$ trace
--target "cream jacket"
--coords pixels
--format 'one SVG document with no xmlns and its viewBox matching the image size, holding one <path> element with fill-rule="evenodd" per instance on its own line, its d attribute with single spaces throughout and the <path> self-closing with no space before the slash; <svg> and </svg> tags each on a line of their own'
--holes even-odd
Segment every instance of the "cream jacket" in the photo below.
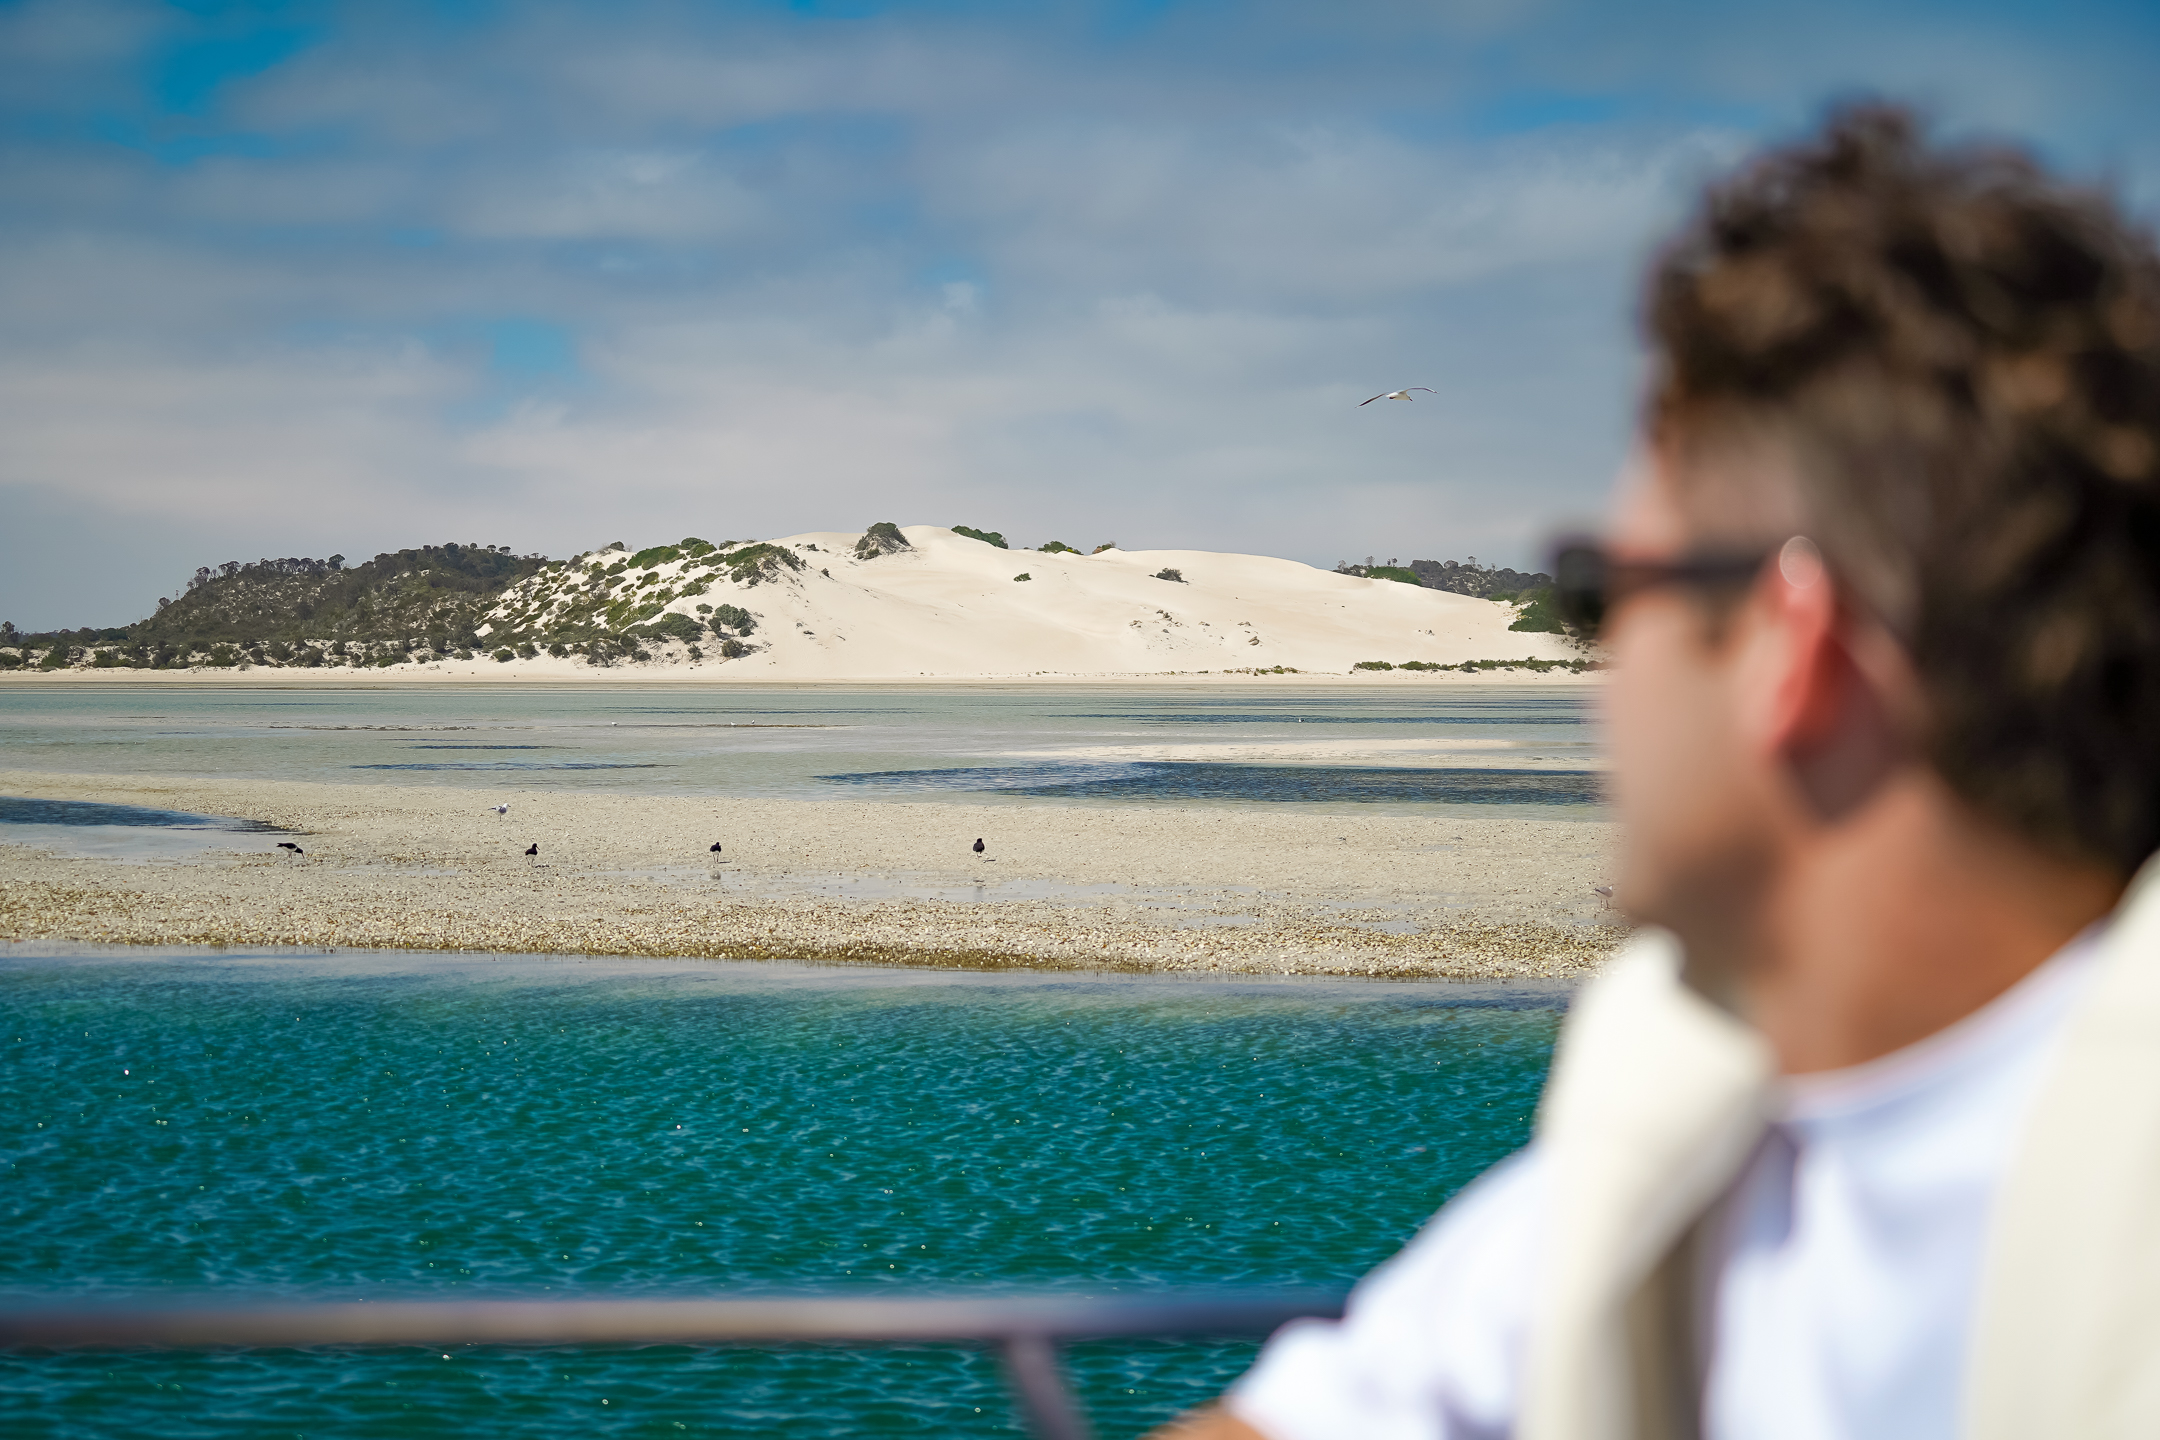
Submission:
<svg viewBox="0 0 2160 1440">
<path fill-rule="evenodd" d="M 1550 1276 L 1533 1312 L 1519 1440 L 1658 1440 L 1695 1435 L 1701 1405 L 1692 1329 L 1698 1308 L 1694 1227 L 1746 1164 L 1768 1121 L 1773 1067 L 1755 1034 L 1681 984 L 1677 949 L 1667 937 L 1640 937 L 1578 998 L 1564 1030 L 1537 1127 L 1552 1179 Z M 2101 941 L 2093 978 L 2038 1095 L 1998 1196 L 1966 1384 L 1965 1434 L 1975 1440 L 2070 1436 L 2085 1440 L 2160 1438 L 2160 862 L 2141 873 Z"/>
</svg>

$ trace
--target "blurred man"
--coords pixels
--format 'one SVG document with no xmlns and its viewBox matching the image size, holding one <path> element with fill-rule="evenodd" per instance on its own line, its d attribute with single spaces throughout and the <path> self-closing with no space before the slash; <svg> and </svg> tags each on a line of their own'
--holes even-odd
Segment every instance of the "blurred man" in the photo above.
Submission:
<svg viewBox="0 0 2160 1440">
<path fill-rule="evenodd" d="M 1605 701 L 1624 851 L 1616 901 L 1649 929 L 1577 999 L 1529 1148 L 1481 1179 L 1356 1291 L 1344 1322 L 1290 1326 L 1219 1406 L 1175 1434 L 1291 1440 L 1481 1437 L 2119 1437 L 2160 1435 L 2160 882 L 2131 883 L 2160 842 L 2160 268 L 2151 245 L 2101 197 L 2057 185 L 2015 154 L 1931 146 L 1900 111 L 1842 111 L 1813 139 L 1759 159 L 1716 189 L 1655 267 L 1644 309 L 1656 356 L 1639 461 L 1621 485 L 1608 540 L 1560 556 L 1562 598 L 1604 638 L 1615 665 Z"/>
</svg>

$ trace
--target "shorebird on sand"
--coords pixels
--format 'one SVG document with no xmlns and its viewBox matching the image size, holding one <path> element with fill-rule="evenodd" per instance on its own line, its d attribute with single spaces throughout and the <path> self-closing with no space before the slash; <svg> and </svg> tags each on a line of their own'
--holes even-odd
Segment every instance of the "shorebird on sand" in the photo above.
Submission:
<svg viewBox="0 0 2160 1440">
<path fill-rule="evenodd" d="M 718 854 L 722 853 L 723 848 L 722 844 L 716 842 L 709 847 L 709 853 Z"/>
<path fill-rule="evenodd" d="M 278 842 L 278 848 L 288 852 L 295 857 L 304 856 L 304 851 L 296 844 L 292 842 Z"/>
<path fill-rule="evenodd" d="M 499 819 L 505 818 L 510 808 L 508 803 L 502 803 L 492 807 Z"/>
<path fill-rule="evenodd" d="M 539 848 L 536 842 L 529 846 L 524 853 L 528 860 L 529 866 L 536 864 L 536 857 L 539 852 Z"/>
<path fill-rule="evenodd" d="M 1438 393 L 1427 387 L 1418 386 L 1385 393 L 1371 397 L 1354 408 L 1360 408 L 1377 400 L 1395 400 L 1410 401 L 1414 398 L 1410 392 L 1414 390 L 1430 393 Z"/>
<path fill-rule="evenodd" d="M 984 853 L 986 848 L 984 840 L 979 837 L 974 842 L 972 849 L 975 854 L 980 855 Z"/>
</svg>

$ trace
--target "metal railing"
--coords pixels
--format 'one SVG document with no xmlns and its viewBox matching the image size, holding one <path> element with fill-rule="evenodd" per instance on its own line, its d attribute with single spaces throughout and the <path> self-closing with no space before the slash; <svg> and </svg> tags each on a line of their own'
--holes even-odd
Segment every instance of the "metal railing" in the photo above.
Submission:
<svg viewBox="0 0 2160 1440">
<path fill-rule="evenodd" d="M 1285 1292 L 1226 1292 L 1150 1298 L 1041 1296 L 906 1298 L 820 1296 L 651 1300 L 404 1300 L 252 1305 L 209 1303 L 0 1309 L 0 1348 L 46 1350 L 97 1348 L 270 1348 L 444 1346 L 744 1346 L 946 1344 L 996 1347 L 1032 1431 L 1046 1440 L 1088 1440 L 1090 1429 L 1064 1378 L 1055 1349 L 1069 1341 L 1123 1338 L 1235 1338 L 1264 1336 L 1292 1318 L 1339 1316 L 1341 1295 Z"/>
</svg>

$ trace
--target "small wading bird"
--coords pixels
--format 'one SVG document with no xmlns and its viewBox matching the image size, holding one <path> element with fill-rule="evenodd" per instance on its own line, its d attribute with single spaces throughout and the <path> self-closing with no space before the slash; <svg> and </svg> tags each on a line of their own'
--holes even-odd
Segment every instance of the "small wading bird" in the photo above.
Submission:
<svg viewBox="0 0 2160 1440">
<path fill-rule="evenodd" d="M 304 855 L 303 849 L 293 842 L 278 842 L 278 848 L 288 852 L 293 856 L 298 857 Z"/>
<path fill-rule="evenodd" d="M 1418 386 L 1376 395 L 1363 402 L 1359 402 L 1358 409 L 1377 400 L 1397 400 L 1410 401 L 1414 398 L 1410 392 L 1414 390 L 1430 393 L 1437 393 L 1428 387 Z"/>
<path fill-rule="evenodd" d="M 709 847 L 709 853 L 718 854 L 722 853 L 723 848 L 721 843 L 716 842 Z"/>
<path fill-rule="evenodd" d="M 973 852 L 978 855 L 982 855 L 985 851 L 986 847 L 983 839 L 979 837 L 974 841 L 972 848 Z"/>
<path fill-rule="evenodd" d="M 523 854 L 527 857 L 529 866 L 536 864 L 536 858 L 540 848 L 535 841 Z"/>
<path fill-rule="evenodd" d="M 510 807 L 506 802 L 492 807 L 499 819 L 505 818 Z"/>
</svg>

